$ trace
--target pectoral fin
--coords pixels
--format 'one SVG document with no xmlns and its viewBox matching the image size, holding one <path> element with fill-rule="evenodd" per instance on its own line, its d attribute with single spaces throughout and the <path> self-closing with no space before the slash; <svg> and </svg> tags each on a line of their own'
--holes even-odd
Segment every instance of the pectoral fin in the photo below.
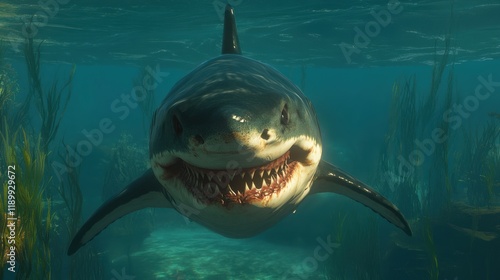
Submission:
<svg viewBox="0 0 500 280">
<path fill-rule="evenodd" d="M 331 164 L 324 161 L 321 161 L 318 167 L 315 180 L 311 189 L 311 194 L 326 192 L 330 192 L 340 194 L 348 197 L 368 207 L 404 231 L 407 235 L 411 236 L 412 232 L 410 227 L 403 215 L 396 206 L 380 194 L 362 182 L 358 180 Z"/>
<path fill-rule="evenodd" d="M 72 255 L 81 247 L 90 241 L 109 225 L 121 217 L 134 211 L 150 207 L 155 207 L 170 208 L 172 205 L 168 194 L 163 187 L 158 181 L 154 175 L 153 171 L 150 169 L 129 185 L 120 193 L 103 204 L 85 223 L 77 233 L 70 244 L 68 251 L 68 255 Z"/>
</svg>

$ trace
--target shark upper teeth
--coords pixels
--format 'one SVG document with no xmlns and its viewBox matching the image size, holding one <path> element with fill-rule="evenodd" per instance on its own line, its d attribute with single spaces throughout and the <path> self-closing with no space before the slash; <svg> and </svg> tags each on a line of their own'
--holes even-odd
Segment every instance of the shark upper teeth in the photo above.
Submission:
<svg viewBox="0 0 500 280">
<path fill-rule="evenodd" d="M 222 182 L 224 178 L 225 177 L 223 172 L 218 172 L 216 175 L 216 176 L 218 180 L 218 182 Z"/>
<path fill-rule="evenodd" d="M 257 197 L 261 198 L 270 195 L 278 193 L 285 185 L 288 180 L 289 172 L 293 170 L 292 163 L 289 163 L 290 153 L 287 154 L 263 167 L 244 170 L 245 169 L 231 170 L 209 170 L 196 167 L 184 162 L 182 171 L 180 177 L 186 187 L 201 201 L 222 201 L 224 205 L 230 201 L 245 201 Z"/>
<path fill-rule="evenodd" d="M 207 186 L 209 189 L 210 194 L 215 195 L 220 193 L 220 191 L 217 185 L 215 184 L 207 184 Z"/>
<path fill-rule="evenodd" d="M 267 186 L 271 185 L 272 181 L 271 177 L 267 177 L 266 179 L 265 177 L 265 182 Z"/>
</svg>

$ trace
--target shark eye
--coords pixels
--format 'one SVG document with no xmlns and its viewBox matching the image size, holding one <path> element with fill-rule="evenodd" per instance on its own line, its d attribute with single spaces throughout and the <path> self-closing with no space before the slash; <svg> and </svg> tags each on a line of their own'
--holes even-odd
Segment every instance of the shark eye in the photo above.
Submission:
<svg viewBox="0 0 500 280">
<path fill-rule="evenodd" d="M 173 128 L 176 134 L 179 135 L 182 133 L 183 129 L 183 128 L 179 120 L 175 114 L 172 119 Z"/>
<path fill-rule="evenodd" d="M 282 125 L 287 125 L 289 122 L 289 117 L 288 108 L 287 104 L 285 104 L 282 110 L 281 115 L 281 120 L 280 120 Z"/>
</svg>

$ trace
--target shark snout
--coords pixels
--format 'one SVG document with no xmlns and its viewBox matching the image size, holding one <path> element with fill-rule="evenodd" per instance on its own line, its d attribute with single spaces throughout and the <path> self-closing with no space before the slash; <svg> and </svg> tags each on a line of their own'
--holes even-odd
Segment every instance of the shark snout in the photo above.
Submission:
<svg viewBox="0 0 500 280">
<path fill-rule="evenodd" d="M 211 106 L 204 110 L 188 110 L 183 113 L 178 114 L 178 118 L 183 131 L 183 138 L 189 148 L 201 151 L 225 153 L 237 152 L 243 150 L 258 150 L 263 148 L 268 144 L 276 140 L 276 131 L 261 117 L 242 106 L 226 105 L 217 107 Z"/>
<path fill-rule="evenodd" d="M 240 168 L 245 168 L 262 165 L 282 155 L 288 148 L 278 149 L 274 149 L 277 144 L 276 138 L 276 134 L 273 129 L 264 128 L 264 129 L 225 131 L 227 130 L 200 132 L 194 132 L 188 137 L 187 144 L 188 153 L 181 155 L 181 159 L 193 165 L 204 168 L 217 169 L 223 169 L 230 165 L 234 165 Z"/>
<path fill-rule="evenodd" d="M 281 153 L 269 153 L 268 148 L 276 142 L 276 134 L 273 129 L 265 128 L 252 128 L 248 126 L 243 126 L 236 128 L 223 125 L 221 126 L 214 126 L 210 129 L 195 129 L 194 127 L 185 131 L 186 150 L 190 151 L 180 156 L 183 160 L 193 165 L 205 168 L 220 169 L 224 169 L 230 163 L 243 168 L 260 165 L 279 156 Z"/>
<path fill-rule="evenodd" d="M 193 132 L 192 135 L 188 136 L 188 145 L 191 149 L 204 151 L 208 153 L 214 153 L 227 154 L 262 150 L 276 139 L 276 134 L 273 130 L 266 128 L 259 130 L 247 130 L 239 131 L 235 130 L 229 131 L 216 131 L 216 130 L 209 132 Z"/>
<path fill-rule="evenodd" d="M 237 132 L 215 133 L 210 133 L 209 135 L 197 134 L 191 136 L 189 140 L 191 146 L 210 146 L 214 144 L 214 142 L 218 143 L 222 143 L 227 145 L 238 144 L 245 144 L 249 145 L 252 143 L 257 144 L 263 142 L 272 142 L 275 138 L 275 133 L 266 128 L 261 131 L 251 132 Z"/>
</svg>

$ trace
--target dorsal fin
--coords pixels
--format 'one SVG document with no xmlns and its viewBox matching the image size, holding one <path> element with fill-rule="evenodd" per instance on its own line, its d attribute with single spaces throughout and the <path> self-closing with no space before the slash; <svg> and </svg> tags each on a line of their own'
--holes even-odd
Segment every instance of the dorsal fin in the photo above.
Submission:
<svg viewBox="0 0 500 280">
<path fill-rule="evenodd" d="M 222 46 L 222 54 L 241 54 L 241 51 L 239 43 L 235 20 L 234 15 L 234 11 L 231 5 L 227 4 L 225 8 L 224 26 Z"/>
</svg>

